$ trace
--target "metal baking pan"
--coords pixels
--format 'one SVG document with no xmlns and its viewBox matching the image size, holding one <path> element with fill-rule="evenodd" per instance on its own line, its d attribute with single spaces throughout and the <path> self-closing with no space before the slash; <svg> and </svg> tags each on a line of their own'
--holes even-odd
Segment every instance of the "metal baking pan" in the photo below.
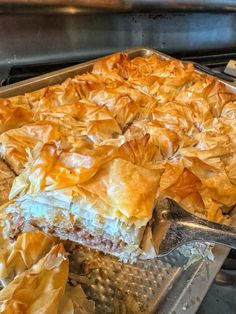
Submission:
<svg viewBox="0 0 236 314">
<path fill-rule="evenodd" d="M 96 283 L 86 287 L 86 292 L 88 296 L 96 301 L 96 305 L 97 313 L 115 313 L 114 302 L 123 297 L 128 294 L 132 296 L 150 313 L 165 313 L 179 314 L 183 313 L 188 314 L 195 313 L 206 293 L 214 278 L 224 261 L 229 251 L 229 248 L 218 246 L 213 247 L 214 262 L 209 262 L 202 260 L 193 264 L 185 270 L 184 266 L 187 259 L 176 250 L 167 256 L 162 258 L 146 261 L 140 261 L 134 265 L 124 265 L 116 259 L 109 256 L 99 255 L 99 269 L 103 271 L 98 271 L 96 277 Z M 96 59 L 88 62 L 70 67 L 44 75 L 0 88 L 0 97 L 8 97 L 20 95 L 54 84 L 60 83 L 67 78 L 90 71 Z M 171 57 L 152 49 L 142 48 L 137 48 L 124 51 L 132 58 L 139 56 L 146 56 L 154 54 L 164 59 L 170 59 Z M 76 263 L 76 256 L 74 262 Z"/>
</svg>

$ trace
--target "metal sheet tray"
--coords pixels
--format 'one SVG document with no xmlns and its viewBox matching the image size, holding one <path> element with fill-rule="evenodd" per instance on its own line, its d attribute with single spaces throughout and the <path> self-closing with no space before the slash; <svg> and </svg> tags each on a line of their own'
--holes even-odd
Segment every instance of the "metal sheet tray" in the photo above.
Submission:
<svg viewBox="0 0 236 314">
<path fill-rule="evenodd" d="M 140 261 L 134 265 L 124 265 L 113 257 L 101 255 L 96 255 L 100 270 L 95 274 L 96 278 L 96 283 L 86 288 L 88 296 L 96 301 L 96 308 L 98 313 L 114 313 L 114 303 L 117 299 L 117 295 L 120 295 L 121 301 L 125 294 L 129 294 L 135 297 L 145 310 L 151 313 L 159 313 L 186 314 L 195 313 L 205 295 L 215 276 L 225 259 L 229 251 L 227 247 L 214 246 L 213 251 L 215 257 L 214 262 L 200 261 L 195 263 L 185 270 L 184 267 L 186 260 L 180 253 L 176 251 L 163 258 L 146 261 Z M 9 97 L 19 95 L 39 89 L 49 85 L 60 83 L 65 79 L 91 70 L 95 60 L 70 67 L 8 86 L 0 88 L 0 97 Z M 154 53 L 160 57 L 166 59 L 172 58 L 157 51 L 145 48 L 137 48 L 124 51 L 132 58 L 139 56 L 147 56 Z M 76 267 L 76 257 L 72 264 Z"/>
</svg>

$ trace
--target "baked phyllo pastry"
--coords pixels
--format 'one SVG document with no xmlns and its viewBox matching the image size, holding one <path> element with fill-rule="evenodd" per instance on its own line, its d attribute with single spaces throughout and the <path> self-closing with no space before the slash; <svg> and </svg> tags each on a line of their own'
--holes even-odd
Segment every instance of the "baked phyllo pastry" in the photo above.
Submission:
<svg viewBox="0 0 236 314">
<path fill-rule="evenodd" d="M 161 198 L 170 198 L 189 211 L 215 221 L 224 221 L 224 216 L 236 203 L 236 96 L 224 84 L 209 76 L 198 73 L 191 64 L 184 64 L 177 60 L 165 60 L 153 55 L 131 59 L 125 54 L 119 53 L 97 61 L 91 72 L 70 78 L 61 84 L 47 87 L 12 100 L 3 100 L 8 106 L 19 106 L 29 111 L 32 116 L 33 121 L 25 119 L 22 126 L 14 122 L 10 128 L 6 127 L 0 137 L 0 155 L 18 175 L 15 179 L 9 195 L 10 202 L 2 208 L 2 213 L 10 226 L 9 237 L 16 237 L 18 233 L 38 229 L 64 239 L 68 239 L 116 256 L 125 261 L 133 261 L 138 258 L 153 256 L 150 226 L 152 222 L 153 209 Z"/>
<path fill-rule="evenodd" d="M 7 165 L 0 159 L 0 205 L 1 205 L 7 202 L 8 200 L 9 193 L 11 189 L 13 181 L 14 181 L 15 175 Z"/>
<path fill-rule="evenodd" d="M 20 96 L 18 97 L 14 97 L 7 99 L 0 99 L 0 133 L 2 133 L 10 129 L 18 128 L 24 125 L 33 121 L 33 113 L 25 97 L 24 96 Z"/>
<path fill-rule="evenodd" d="M 9 130 L 0 135 L 0 156 L 10 167 L 16 174 L 20 174 L 23 169 L 25 164 L 27 160 L 28 153 L 34 148 L 36 144 L 52 142 L 58 140 L 62 137 L 62 133 L 60 131 L 60 127 L 58 124 L 50 122 L 36 122 L 38 123 L 29 124 L 25 125 L 20 128 L 17 128 Z"/>
<path fill-rule="evenodd" d="M 17 276 L 4 288 L 0 292 L 0 309 L 2 313 L 27 313 L 31 314 L 35 313 L 50 314 L 58 313 L 60 306 L 60 302 L 64 294 L 68 277 L 69 263 L 65 250 L 62 244 L 58 244 L 53 247 L 48 254 L 43 257 L 29 269 L 21 273 Z"/>
<path fill-rule="evenodd" d="M 155 163 L 156 153 L 155 146 L 147 144 L 148 136 L 139 140 L 124 143 L 120 146 L 104 145 L 97 146 L 84 139 L 80 139 L 80 143 L 73 152 L 69 152 L 53 144 L 46 144 L 35 147 L 24 170 L 15 180 L 10 193 L 10 199 L 15 200 L 5 210 L 11 226 L 11 237 L 15 237 L 16 234 L 37 228 L 64 239 L 68 239 L 117 256 L 124 260 L 131 260 L 142 253 L 140 248 L 146 227 L 151 218 L 157 195 L 160 176 L 163 170 Z"/>
</svg>

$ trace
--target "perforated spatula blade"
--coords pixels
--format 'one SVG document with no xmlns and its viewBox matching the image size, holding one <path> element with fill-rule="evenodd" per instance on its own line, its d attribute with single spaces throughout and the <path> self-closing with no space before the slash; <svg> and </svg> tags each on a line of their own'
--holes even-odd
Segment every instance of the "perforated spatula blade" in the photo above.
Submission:
<svg viewBox="0 0 236 314">
<path fill-rule="evenodd" d="M 236 249 L 236 228 L 226 225 L 212 222 L 198 217 L 188 212 L 179 206 L 175 201 L 169 199 L 165 199 L 157 204 L 154 214 L 154 222 L 152 225 L 153 242 L 157 255 L 160 256 L 166 255 L 176 248 L 184 244 L 191 242 L 207 242 L 221 244 Z"/>
</svg>

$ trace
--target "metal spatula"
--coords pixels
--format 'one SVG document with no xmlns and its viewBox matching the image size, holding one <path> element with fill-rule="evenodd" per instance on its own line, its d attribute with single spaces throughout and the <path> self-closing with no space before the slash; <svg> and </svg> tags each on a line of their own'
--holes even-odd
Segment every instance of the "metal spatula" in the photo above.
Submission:
<svg viewBox="0 0 236 314">
<path fill-rule="evenodd" d="M 226 225 L 211 222 L 193 215 L 182 208 L 175 202 L 169 199 L 166 199 L 157 205 L 154 215 L 155 222 L 152 224 L 153 240 L 155 249 L 158 256 L 166 255 L 176 248 L 184 244 L 197 241 L 215 243 L 225 245 L 230 247 L 236 249 L 236 228 Z"/>
</svg>

